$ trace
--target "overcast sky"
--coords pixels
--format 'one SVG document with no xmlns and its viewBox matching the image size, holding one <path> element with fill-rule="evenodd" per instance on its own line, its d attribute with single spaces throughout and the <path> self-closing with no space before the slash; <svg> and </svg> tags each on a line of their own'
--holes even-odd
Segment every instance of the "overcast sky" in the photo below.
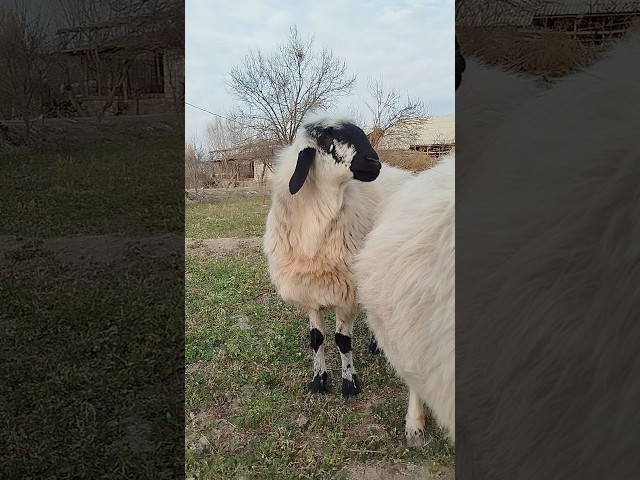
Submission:
<svg viewBox="0 0 640 480">
<path fill-rule="evenodd" d="M 421 98 L 432 115 L 454 114 L 454 0 L 327 0 L 314 2 L 289 0 L 234 0 L 228 1 L 186 0 L 186 56 L 185 61 L 186 101 L 215 113 L 224 114 L 238 104 L 225 85 L 230 69 L 239 64 L 243 56 L 252 48 L 270 51 L 287 40 L 290 25 L 296 24 L 303 38 L 314 36 L 317 47 L 326 46 L 346 61 L 351 73 L 358 74 L 356 89 L 334 113 L 347 113 L 358 105 L 361 113 L 367 115 L 361 100 L 366 98 L 367 77 L 379 78 L 402 94 Z M 215 117 L 186 104 L 185 109 L 186 140 L 204 136 L 206 125 Z"/>
</svg>

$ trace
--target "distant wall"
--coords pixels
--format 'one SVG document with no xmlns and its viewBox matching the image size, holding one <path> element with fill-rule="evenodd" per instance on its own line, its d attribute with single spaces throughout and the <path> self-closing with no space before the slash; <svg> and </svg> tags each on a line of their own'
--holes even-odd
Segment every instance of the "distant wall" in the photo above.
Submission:
<svg viewBox="0 0 640 480">
<path fill-rule="evenodd" d="M 115 99 L 112 106 L 106 111 L 106 115 L 113 115 L 117 114 L 130 115 L 139 115 L 154 114 L 173 113 L 177 112 L 175 101 L 171 98 L 166 98 L 164 94 L 159 94 L 151 98 L 129 99 L 130 100 Z M 101 111 L 104 100 L 100 99 L 83 99 L 79 104 L 79 116 L 95 116 Z"/>
</svg>

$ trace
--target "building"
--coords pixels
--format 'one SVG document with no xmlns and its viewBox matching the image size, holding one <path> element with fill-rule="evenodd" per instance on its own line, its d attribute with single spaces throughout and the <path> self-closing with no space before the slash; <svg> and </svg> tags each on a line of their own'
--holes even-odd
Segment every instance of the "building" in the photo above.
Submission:
<svg viewBox="0 0 640 480">
<path fill-rule="evenodd" d="M 181 30 L 175 26 L 171 29 L 162 25 L 153 17 L 147 20 L 145 16 L 129 16 L 66 27 L 56 31 L 59 44 L 65 46 L 58 53 L 62 67 L 60 92 L 65 102 L 71 104 L 76 115 L 124 114 L 129 115 L 180 112 L 184 110 L 184 55 Z"/>
<path fill-rule="evenodd" d="M 640 20 L 640 0 L 540 0 L 521 4 L 511 3 L 502 3 L 494 9 L 478 9 L 474 2 L 467 2 L 460 13 L 457 25 L 465 27 L 509 27 L 527 31 L 533 31 L 544 28 L 562 31 L 572 38 L 578 38 L 589 43 L 599 43 L 622 36 L 634 22 Z"/>
<path fill-rule="evenodd" d="M 259 140 L 254 142 L 250 142 L 238 147 L 213 150 L 209 151 L 208 163 L 212 165 L 213 178 L 216 184 L 224 186 L 233 186 L 251 184 L 266 185 L 272 177 L 272 167 L 271 163 L 275 152 L 281 146 L 278 142 L 266 140 Z"/>
<path fill-rule="evenodd" d="M 455 115 L 449 115 L 437 116 L 424 120 L 419 126 L 417 132 L 417 136 L 412 144 L 409 145 L 409 149 L 427 153 L 429 156 L 437 158 L 450 152 L 455 146 Z"/>
<path fill-rule="evenodd" d="M 381 150 L 412 150 L 424 153 L 431 157 L 437 158 L 450 152 L 455 146 L 455 115 L 452 114 L 413 120 L 407 123 L 391 127 L 376 147 Z M 370 137 L 376 132 L 369 132 Z"/>
</svg>

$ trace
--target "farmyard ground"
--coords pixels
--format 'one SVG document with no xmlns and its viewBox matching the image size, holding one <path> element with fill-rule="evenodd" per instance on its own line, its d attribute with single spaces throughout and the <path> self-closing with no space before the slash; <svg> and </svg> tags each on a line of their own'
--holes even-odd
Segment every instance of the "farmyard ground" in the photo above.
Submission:
<svg viewBox="0 0 640 480">
<path fill-rule="evenodd" d="M 186 212 L 186 434 L 186 475 L 198 479 L 293 479 L 304 478 L 385 479 L 454 478 L 454 450 L 429 418 L 427 429 L 428 444 L 416 451 L 404 447 L 404 418 L 408 391 L 382 356 L 371 356 L 367 349 L 368 332 L 362 315 L 355 323 L 355 360 L 364 389 L 357 400 L 345 404 L 339 392 L 339 358 L 336 349 L 328 349 L 327 360 L 334 389 L 328 395 L 312 396 L 304 392 L 311 366 L 307 321 L 303 313 L 283 303 L 270 285 L 265 260 L 260 249 L 269 199 L 259 193 L 254 195 L 188 204 Z M 328 319 L 327 328 L 333 328 L 333 319 Z"/>
</svg>

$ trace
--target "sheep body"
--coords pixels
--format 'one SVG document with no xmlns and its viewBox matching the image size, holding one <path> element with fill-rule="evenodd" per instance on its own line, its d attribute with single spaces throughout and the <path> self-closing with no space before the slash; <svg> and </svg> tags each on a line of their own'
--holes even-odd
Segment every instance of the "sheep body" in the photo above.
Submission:
<svg viewBox="0 0 640 480">
<path fill-rule="evenodd" d="M 395 369 L 408 385 L 410 390 L 406 424 L 407 443 L 414 447 L 423 442 L 424 415 L 422 401 L 429 406 L 440 426 L 444 428 L 451 440 L 455 439 L 455 155 L 450 155 L 406 185 L 387 204 L 357 257 L 355 268 L 360 300 L 367 311 L 367 320 L 380 346 Z M 535 78 L 488 67 L 474 58 L 467 58 L 463 77 L 474 81 L 463 81 L 456 98 L 460 114 L 465 117 L 465 124 L 457 133 L 457 142 L 474 147 L 474 154 L 491 144 L 493 133 L 520 107 L 543 93 L 545 89 Z"/>
<path fill-rule="evenodd" d="M 342 359 L 343 396 L 357 395 L 359 388 L 351 354 L 351 337 L 354 319 L 359 309 L 354 278 L 351 270 L 354 255 L 361 246 L 365 237 L 374 225 L 380 202 L 401 185 L 414 176 L 409 172 L 384 164 L 374 182 L 358 182 L 348 168 L 344 168 L 328 154 L 331 149 L 346 157 L 355 155 L 355 148 L 351 148 L 349 142 L 333 142 L 324 153 L 318 142 L 309 136 L 310 126 L 302 130 L 292 145 L 282 150 L 276 158 L 273 178 L 272 205 L 267 218 L 263 252 L 267 255 L 270 278 L 283 300 L 308 312 L 311 330 L 311 345 L 314 350 L 314 379 L 308 388 L 313 392 L 326 391 L 326 369 L 323 350 L 324 332 L 324 313 L 328 308 L 336 312 L 336 340 Z M 294 196 L 287 188 L 299 162 L 297 153 L 306 148 L 318 148 L 318 157 L 314 160 L 303 186 Z M 343 122 L 322 120 L 312 123 L 335 133 Z"/>
<path fill-rule="evenodd" d="M 360 247 L 374 224 L 380 202 L 413 177 L 409 172 L 384 164 L 377 179 L 369 184 L 351 180 L 344 186 L 322 185 L 321 173 L 317 175 L 294 197 L 285 189 L 293 170 L 292 159 L 298 145 L 281 151 L 273 177 L 272 207 L 268 213 L 264 243 L 264 250 L 267 255 L 270 277 L 284 301 L 303 309 L 315 308 L 319 306 L 345 308 L 351 310 L 358 308 L 351 266 L 353 256 Z"/>
<path fill-rule="evenodd" d="M 465 166 L 458 174 L 456 182 L 459 190 L 463 190 L 467 179 L 467 173 L 472 171 L 472 167 L 482 168 L 482 164 L 476 160 L 486 149 L 495 149 L 501 139 L 494 134 L 521 106 L 543 94 L 548 89 L 535 77 L 516 73 L 484 65 L 479 59 L 472 57 L 466 59 L 466 67 L 462 76 L 460 87 L 456 92 L 456 117 L 463 119 L 456 127 L 456 150 L 460 158 L 464 158 Z"/>
<path fill-rule="evenodd" d="M 469 189 L 459 193 L 458 205 L 467 216 L 458 233 L 458 318 L 467 318 L 458 340 L 473 345 L 473 353 L 466 349 L 467 366 L 459 371 L 459 382 L 466 387 L 458 393 L 458 399 L 465 407 L 458 412 L 460 455 L 456 463 L 465 478 L 565 478 L 635 478 L 638 468 L 637 454 L 634 462 L 628 462 L 637 444 L 637 394 L 637 376 L 628 374 L 638 367 L 637 347 L 640 330 L 633 300 L 640 282 L 638 233 L 640 169 L 640 64 L 638 37 L 618 44 L 586 70 L 564 78 L 547 92 L 524 105 L 492 135 L 493 153 L 490 147 L 474 161 L 480 167 L 470 176 Z M 463 78 L 460 91 L 473 79 L 470 75 Z"/>
<path fill-rule="evenodd" d="M 407 415 L 407 441 L 411 446 L 421 443 L 424 418 L 420 402 L 425 401 L 432 410 L 438 423 L 444 427 L 452 441 L 455 437 L 455 300 L 455 158 L 452 153 L 430 169 L 421 173 L 398 191 L 381 212 L 377 226 L 371 231 L 357 257 L 354 269 L 358 285 L 359 297 L 367 312 L 367 320 L 381 348 L 398 374 L 405 380 L 410 390 L 410 406 Z"/>
</svg>

